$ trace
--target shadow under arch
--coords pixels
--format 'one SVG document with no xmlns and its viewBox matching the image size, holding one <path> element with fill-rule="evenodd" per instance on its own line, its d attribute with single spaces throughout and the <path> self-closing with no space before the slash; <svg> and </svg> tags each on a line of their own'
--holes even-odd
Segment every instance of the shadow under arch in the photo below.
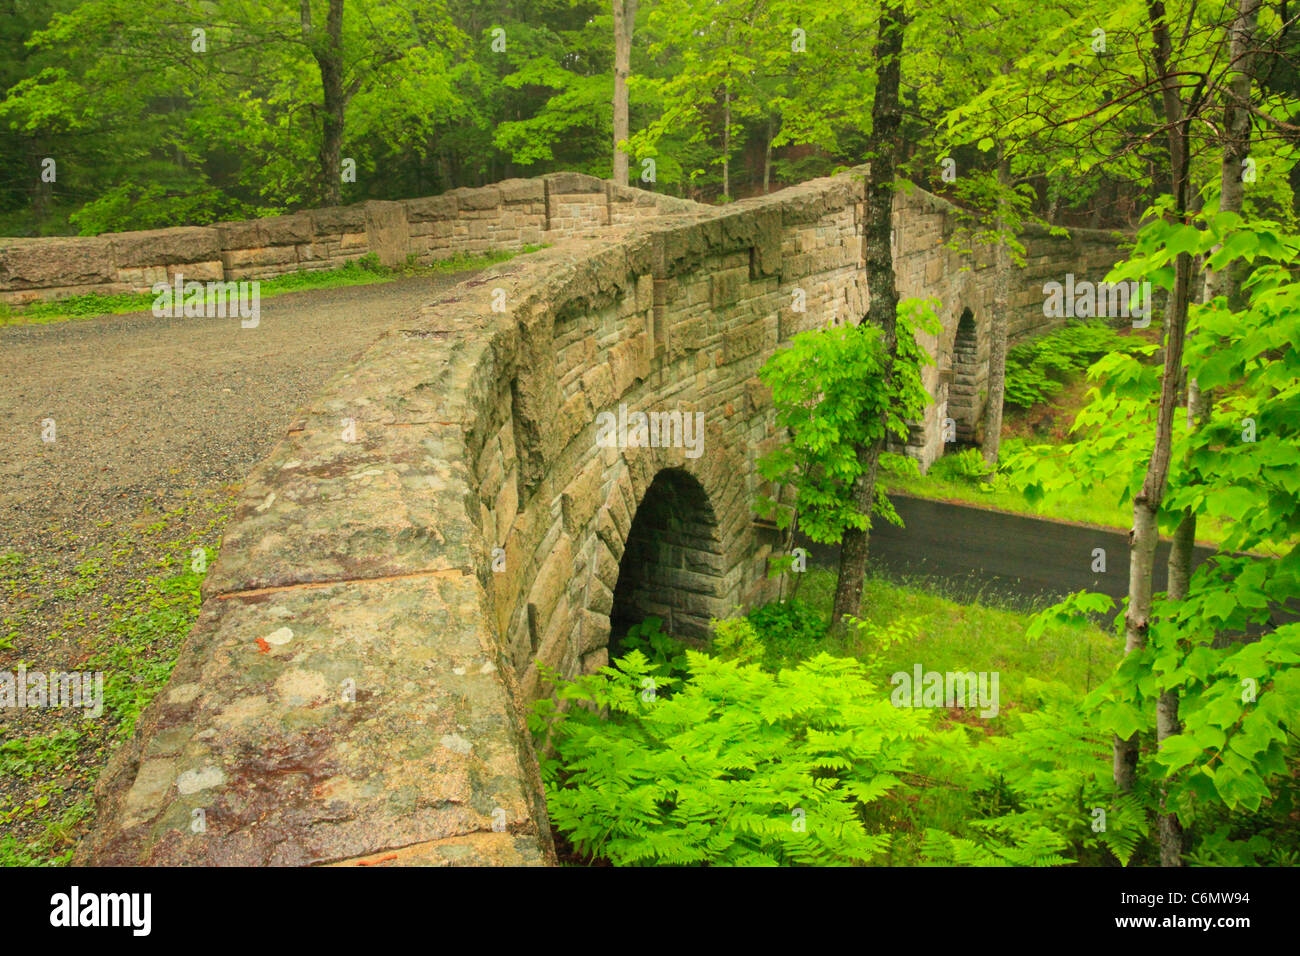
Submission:
<svg viewBox="0 0 1300 956">
<path fill-rule="evenodd" d="M 652 615 L 663 620 L 663 630 L 680 638 L 701 641 L 709 639 L 709 620 L 726 614 L 727 575 L 725 554 L 718 518 L 706 491 L 697 478 L 682 468 L 665 468 L 656 474 L 635 512 L 620 565 L 610 618 L 610 655 L 620 654 L 622 640 L 630 627 Z"/>
<path fill-rule="evenodd" d="M 978 429 L 984 410 L 981 389 L 987 387 L 987 354 L 981 364 L 978 330 L 973 311 L 968 307 L 963 309 L 957 324 L 953 348 L 953 380 L 948 393 L 948 414 L 954 420 L 957 448 L 970 447 L 978 443 Z"/>
</svg>

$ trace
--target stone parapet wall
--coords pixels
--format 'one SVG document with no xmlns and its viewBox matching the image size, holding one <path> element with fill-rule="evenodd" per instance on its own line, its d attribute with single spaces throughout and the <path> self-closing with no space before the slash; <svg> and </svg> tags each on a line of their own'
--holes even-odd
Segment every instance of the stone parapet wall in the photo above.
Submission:
<svg viewBox="0 0 1300 956">
<path fill-rule="evenodd" d="M 629 226 L 643 218 L 696 207 L 695 203 L 614 185 L 584 174 L 559 173 L 532 179 L 515 179 L 480 188 L 460 188 L 437 196 L 401 201 L 373 201 L 246 221 L 81 237 L 28 239 L 0 238 L 0 302 L 20 304 L 88 293 L 111 294 L 148 292 L 158 282 L 172 282 L 179 273 L 187 281 L 260 280 L 299 271 L 333 269 L 373 252 L 386 266 L 399 266 L 412 258 L 423 265 L 452 256 L 521 249 L 610 227 Z"/>
</svg>

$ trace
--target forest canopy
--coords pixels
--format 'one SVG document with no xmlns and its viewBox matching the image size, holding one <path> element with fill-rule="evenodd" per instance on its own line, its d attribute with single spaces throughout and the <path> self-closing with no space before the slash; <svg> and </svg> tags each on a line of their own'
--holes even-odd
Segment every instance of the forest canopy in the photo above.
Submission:
<svg viewBox="0 0 1300 956">
<path fill-rule="evenodd" d="M 476 0 L 0 0 L 0 235 L 86 234 L 253 217 L 321 204 L 410 197 L 563 169 L 612 176 L 618 27 L 628 34 L 626 157 L 634 184 L 707 202 L 742 198 L 864 162 L 871 122 L 877 13 L 874 4 L 845 5 L 816 0 L 600 0 L 532 0 L 484 4 Z M 1152 176 L 1166 164 L 1162 139 L 1143 126 L 1142 114 L 1158 113 L 1157 97 L 1142 80 L 1145 9 L 1141 3 L 1076 3 L 1048 10 L 1025 0 L 996 9 L 947 1 L 913 5 L 903 48 L 899 169 L 913 182 L 979 205 L 979 180 L 966 173 L 994 170 L 1002 140 L 1028 213 L 1057 225 L 1131 226 L 1160 191 Z M 1275 204 L 1291 212 L 1292 24 L 1265 10 L 1264 23 L 1273 54 L 1259 81 L 1278 137 L 1256 140 L 1255 167 Z M 1226 7 L 1193 5 L 1177 53 L 1217 70 Z M 1072 112 L 1088 119 L 1086 128 L 1064 125 Z"/>
</svg>

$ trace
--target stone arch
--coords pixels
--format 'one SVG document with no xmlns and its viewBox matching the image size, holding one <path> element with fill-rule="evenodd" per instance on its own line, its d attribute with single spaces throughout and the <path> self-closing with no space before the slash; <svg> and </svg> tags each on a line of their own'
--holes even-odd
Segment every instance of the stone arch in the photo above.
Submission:
<svg viewBox="0 0 1300 956">
<path fill-rule="evenodd" d="M 642 536 L 633 534 L 633 522 L 648 500 L 643 526 L 653 532 L 667 507 L 664 502 L 688 502 L 695 527 L 704 533 L 677 539 L 684 572 L 676 576 L 682 598 L 677 623 L 689 639 L 706 637 L 709 617 L 728 614 L 737 606 L 765 599 L 770 594 L 765 565 L 772 546 L 755 527 L 748 504 L 753 494 L 744 455 L 727 444 L 720 428 L 706 424 L 705 453 L 689 459 L 680 448 L 622 448 L 609 466 L 612 480 L 603 486 L 598 506 L 591 510 L 591 538 L 579 531 L 574 550 L 585 557 L 578 562 L 579 574 L 571 584 L 580 596 L 581 619 L 573 637 L 569 665 L 586 672 L 608 663 L 615 597 L 630 541 L 635 550 L 626 567 L 645 566 L 645 552 L 639 549 Z M 543 684 L 536 678 L 534 665 L 524 663 L 523 695 L 535 696 Z M 673 554 L 653 558 L 652 573 L 660 573 Z M 659 608 L 644 610 L 668 620 Z"/>
<path fill-rule="evenodd" d="M 700 481 L 683 468 L 666 468 L 657 473 L 643 496 L 632 519 L 619 569 L 610 616 L 611 653 L 617 653 L 618 638 L 632 625 L 650 615 L 662 618 L 664 630 L 679 637 L 700 640 L 707 639 L 710 618 L 726 615 L 726 560 L 719 520 Z"/>
<path fill-rule="evenodd" d="M 953 380 L 948 389 L 948 415 L 954 420 L 956 429 L 956 442 L 959 447 L 978 444 L 978 426 L 983 416 L 985 398 L 981 393 L 987 387 L 988 365 L 987 348 L 982 349 L 978 325 L 971 308 L 963 309 L 957 322 L 952 355 Z"/>
</svg>

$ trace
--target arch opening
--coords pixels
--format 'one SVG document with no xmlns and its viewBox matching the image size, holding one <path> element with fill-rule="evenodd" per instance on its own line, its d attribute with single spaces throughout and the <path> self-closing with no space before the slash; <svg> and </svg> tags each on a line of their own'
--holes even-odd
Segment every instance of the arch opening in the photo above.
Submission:
<svg viewBox="0 0 1300 956">
<path fill-rule="evenodd" d="M 710 618 L 724 614 L 725 564 L 717 517 L 706 493 L 696 478 L 682 469 L 665 469 L 657 474 L 636 510 L 622 557 L 610 615 L 610 656 L 620 654 L 622 639 L 632 626 L 652 616 L 662 619 L 662 630 L 676 637 L 696 641 L 708 640 Z"/>
<path fill-rule="evenodd" d="M 971 309 L 965 307 L 958 322 L 953 349 L 953 379 L 948 392 L 948 412 L 955 424 L 957 448 L 972 447 L 979 443 L 978 425 L 983 414 L 981 390 L 987 383 L 987 367 L 981 367 L 977 326 Z"/>
</svg>

